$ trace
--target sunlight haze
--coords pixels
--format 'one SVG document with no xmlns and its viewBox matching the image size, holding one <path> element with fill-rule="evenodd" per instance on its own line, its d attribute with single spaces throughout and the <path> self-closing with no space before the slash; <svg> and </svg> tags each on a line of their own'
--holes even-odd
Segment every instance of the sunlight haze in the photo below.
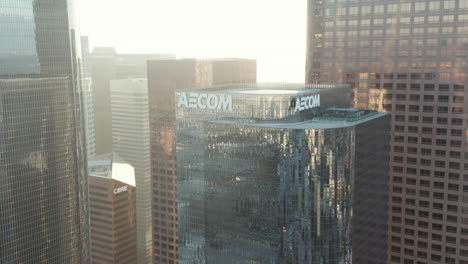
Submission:
<svg viewBox="0 0 468 264">
<path fill-rule="evenodd" d="M 131 1 L 115 0 L 82 0 L 80 4 L 81 18 L 81 34 L 89 36 L 91 48 L 97 46 L 114 46 L 118 53 L 174 53 L 179 58 L 207 58 L 234 57 L 253 58 L 258 60 L 258 82 L 303 82 L 305 69 L 306 19 L 306 0 L 239 0 L 235 1 L 215 0 L 135 0 Z"/>
</svg>

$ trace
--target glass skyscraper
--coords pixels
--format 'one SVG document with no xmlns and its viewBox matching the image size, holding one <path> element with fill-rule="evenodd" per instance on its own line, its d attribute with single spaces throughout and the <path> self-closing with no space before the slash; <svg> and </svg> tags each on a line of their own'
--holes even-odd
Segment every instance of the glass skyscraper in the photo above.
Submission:
<svg viewBox="0 0 468 264">
<path fill-rule="evenodd" d="M 152 218 L 153 222 L 153 263 L 170 264 L 178 263 L 177 212 L 177 194 L 175 136 L 176 131 L 175 116 L 175 93 L 177 89 L 201 87 L 207 87 L 218 84 L 250 82 L 256 82 L 256 61 L 249 59 L 216 59 L 204 60 L 185 59 L 181 60 L 154 60 L 148 61 L 148 91 L 150 134 L 150 150 L 153 204 Z"/>
<path fill-rule="evenodd" d="M 75 26 L 72 1 L 60 0 L 26 0 L 22 1 L 2 0 L 0 4 L 0 263 L 90 263 L 88 199 L 84 137 L 82 125 L 80 77 L 81 58 L 79 50 L 79 39 Z"/>
<path fill-rule="evenodd" d="M 176 146 L 177 166 L 179 263 L 260 263 L 264 264 L 321 263 L 386 263 L 386 253 L 389 116 L 383 113 L 349 107 L 349 88 L 345 85 L 226 85 L 205 89 L 179 91 L 176 95 L 177 142 Z"/>
<path fill-rule="evenodd" d="M 389 214 L 390 218 L 389 231 L 388 263 L 422 264 L 427 263 L 451 263 L 468 264 L 468 193 L 467 106 L 468 4 L 467 0 L 422 1 L 418 0 L 373 1 L 339 0 L 309 0 L 308 15 L 307 82 L 325 82 L 348 83 L 354 88 L 354 106 L 392 112 Z"/>
</svg>

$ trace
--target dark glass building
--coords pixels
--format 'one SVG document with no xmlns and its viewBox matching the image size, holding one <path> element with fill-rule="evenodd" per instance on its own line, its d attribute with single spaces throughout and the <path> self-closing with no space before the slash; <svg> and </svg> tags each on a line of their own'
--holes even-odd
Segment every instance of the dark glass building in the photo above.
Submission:
<svg viewBox="0 0 468 264">
<path fill-rule="evenodd" d="M 6 0 L 0 2 L 0 186 L 0 263 L 90 263 L 89 234 L 88 194 L 86 171 L 86 156 L 82 123 L 81 103 L 80 56 L 79 39 L 74 18 L 72 1 L 58 0 L 30 0 L 20 1 Z"/>
<path fill-rule="evenodd" d="M 177 192 L 176 173 L 175 140 L 176 127 L 175 120 L 175 93 L 177 89 L 201 87 L 208 87 L 215 84 L 250 82 L 256 82 L 256 61 L 248 59 L 219 59 L 203 60 L 186 59 L 182 60 L 153 60 L 148 62 L 148 91 L 150 134 L 150 148 L 153 206 L 152 216 L 153 220 L 153 263 L 171 264 L 178 263 L 177 220 Z"/>
<path fill-rule="evenodd" d="M 398 1 L 309 0 L 307 59 L 307 82 L 325 82 L 348 83 L 354 88 L 353 98 L 354 106 L 385 111 L 392 113 L 389 214 L 390 218 L 389 232 L 388 263 L 420 264 L 425 263 L 468 263 L 468 197 L 464 193 L 468 191 L 467 113 L 467 102 L 468 8 L 468 0 L 421 1 L 417 0 Z"/>
<path fill-rule="evenodd" d="M 385 263 L 386 253 L 389 116 L 383 113 L 349 107 L 349 88 L 345 85 L 226 85 L 207 89 L 180 91 L 176 93 L 177 115 L 177 142 L 176 146 L 178 199 L 179 263 L 260 263 L 264 264 L 321 263 Z"/>
</svg>

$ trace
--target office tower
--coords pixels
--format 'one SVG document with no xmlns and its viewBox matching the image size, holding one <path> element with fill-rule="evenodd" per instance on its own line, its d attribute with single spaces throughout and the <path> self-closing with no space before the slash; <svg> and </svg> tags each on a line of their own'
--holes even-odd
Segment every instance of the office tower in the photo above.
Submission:
<svg viewBox="0 0 468 264">
<path fill-rule="evenodd" d="M 169 54 L 117 54 L 114 48 L 108 47 L 98 47 L 93 49 L 90 60 L 92 71 L 92 86 L 95 115 L 95 119 L 100 121 L 96 123 L 95 129 L 96 133 L 96 152 L 98 155 L 110 152 L 112 151 L 112 130 L 110 100 L 110 81 L 131 78 L 146 78 L 147 70 L 147 60 L 171 59 L 175 59 L 175 55 Z"/>
<path fill-rule="evenodd" d="M 151 166 L 153 197 L 153 242 L 154 246 L 153 257 L 153 263 L 177 263 L 178 259 L 177 252 L 177 189 L 175 169 L 175 91 L 182 88 L 199 87 L 207 87 L 215 84 L 249 82 L 256 82 L 256 61 L 245 59 L 232 59 L 198 60 L 187 59 L 186 60 L 148 61 L 148 80 L 149 102 Z"/>
<path fill-rule="evenodd" d="M 387 114 L 349 107 L 349 88 L 345 85 L 239 85 L 233 84 L 198 90 L 184 90 L 177 92 L 176 135 L 177 177 L 178 197 L 179 263 L 283 263 L 386 263 L 386 245 L 389 127 L 390 119 Z"/>
<path fill-rule="evenodd" d="M 0 263 L 90 263 L 89 238 L 88 194 L 86 170 L 86 157 L 82 124 L 81 102 L 80 57 L 79 35 L 75 26 L 72 1 L 58 0 L 38 0 L 34 1 L 0 1 L 0 194 Z"/>
<path fill-rule="evenodd" d="M 466 104 L 467 68 L 466 61 L 468 38 L 468 0 L 428 1 L 373 1 L 363 2 L 310 0 L 309 5 L 308 56 L 307 69 L 308 81 L 350 83 L 355 89 L 354 101 L 356 106 L 384 110 L 392 113 L 390 184 L 389 231 L 388 263 L 468 263 L 468 220 L 466 203 L 468 198 L 464 193 L 468 188 L 465 182 L 468 178 L 468 169 L 465 132 L 467 128 Z"/>
<path fill-rule="evenodd" d="M 112 138 L 114 151 L 118 154 L 135 168 L 136 194 L 137 226 L 138 248 L 139 263 L 151 263 L 152 250 L 151 189 L 149 138 L 148 103 L 148 91 L 146 79 L 127 79 L 125 80 L 111 80 L 110 87 L 110 92 L 112 119 Z"/>
<path fill-rule="evenodd" d="M 83 104 L 84 122 L 84 126 L 86 138 L 86 145 L 87 155 L 88 159 L 92 159 L 96 154 L 95 131 L 94 109 L 93 107 L 91 69 L 89 59 L 90 54 L 89 51 L 89 41 L 87 36 L 81 36 L 81 50 L 83 65 L 83 75 L 82 79 L 83 83 Z"/>
<path fill-rule="evenodd" d="M 100 155 L 89 161 L 88 173 L 89 177 L 89 189 L 91 229 L 92 261 L 96 264 L 122 264 L 137 263 L 137 235 L 136 212 L 136 199 L 135 176 L 134 168 L 115 153 L 104 155 Z"/>
</svg>

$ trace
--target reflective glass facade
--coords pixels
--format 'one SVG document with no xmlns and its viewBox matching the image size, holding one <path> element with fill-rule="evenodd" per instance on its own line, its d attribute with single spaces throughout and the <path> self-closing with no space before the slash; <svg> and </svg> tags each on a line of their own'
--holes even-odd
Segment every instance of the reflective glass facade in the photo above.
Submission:
<svg viewBox="0 0 468 264">
<path fill-rule="evenodd" d="M 353 101 L 356 106 L 390 112 L 392 116 L 391 164 L 390 168 L 391 182 L 389 240 L 388 263 L 468 263 L 468 198 L 465 194 L 468 189 L 468 160 L 466 132 L 467 128 L 467 70 L 466 57 L 468 53 L 468 0 L 422 1 L 418 0 L 400 1 L 309 0 L 307 81 L 349 83 L 354 87 Z"/>
<path fill-rule="evenodd" d="M 201 87 L 206 87 L 215 84 L 250 82 L 256 82 L 256 61 L 247 59 L 236 59 L 202 60 L 186 59 L 182 60 L 153 60 L 148 62 L 148 78 L 150 133 L 152 191 L 153 199 L 152 204 L 154 256 L 153 262 L 168 264 L 178 263 L 177 214 L 177 197 L 175 135 L 176 131 L 175 114 L 175 93 L 177 89 Z"/>
<path fill-rule="evenodd" d="M 240 85 L 193 91 L 181 91 L 176 94 L 177 112 L 177 161 L 179 253 L 179 263 L 353 263 L 384 263 L 386 256 L 386 244 L 389 117 L 382 113 L 349 108 L 347 86 L 319 85 L 302 87 L 290 86 Z M 318 98 L 320 103 L 311 104 L 312 98 Z"/>
<path fill-rule="evenodd" d="M 75 27 L 72 1 L 60 0 L 40 0 L 16 1 L 6 0 L 0 2 L 0 190 L 0 263 L 90 263 L 88 199 L 84 137 L 82 128 L 80 67 L 81 62 Z"/>
</svg>

